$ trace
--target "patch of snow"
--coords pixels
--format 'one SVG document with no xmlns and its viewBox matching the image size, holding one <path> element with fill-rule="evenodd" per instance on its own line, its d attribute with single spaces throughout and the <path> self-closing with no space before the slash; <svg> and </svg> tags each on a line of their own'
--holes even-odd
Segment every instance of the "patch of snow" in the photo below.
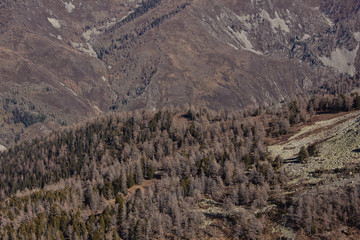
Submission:
<svg viewBox="0 0 360 240">
<path fill-rule="evenodd" d="M 272 29 L 274 33 L 278 33 L 277 32 L 276 28 L 281 28 L 279 29 L 288 33 L 290 32 L 290 30 L 287 24 L 284 19 L 280 18 L 280 17 L 276 10 L 275 13 L 275 17 L 276 18 L 272 19 L 267 11 L 263 9 L 261 12 L 261 17 L 269 21 Z"/>
<path fill-rule="evenodd" d="M 59 82 L 60 85 L 65 86 L 63 83 Z"/>
<path fill-rule="evenodd" d="M 48 16 L 47 20 L 51 23 L 53 27 L 58 29 L 62 27 L 61 26 L 58 20 L 54 18 L 49 18 Z"/>
<path fill-rule="evenodd" d="M 62 39 L 61 35 L 58 35 L 57 38 L 58 40 L 62 40 Z"/>
<path fill-rule="evenodd" d="M 106 82 L 106 78 L 103 76 L 102 75 L 102 80 Z"/>
<path fill-rule="evenodd" d="M 4 146 L 0 144 L 0 152 L 2 152 L 8 149 Z"/>
<path fill-rule="evenodd" d="M 354 50 L 350 51 L 346 49 L 342 48 L 337 48 L 335 51 L 331 52 L 331 54 L 329 58 L 324 56 L 319 58 L 323 63 L 325 66 L 329 66 L 334 68 L 341 73 L 347 73 L 353 76 L 355 73 L 355 68 L 354 64 L 357 52 L 359 48 L 359 44 Z"/>
<path fill-rule="evenodd" d="M 108 68 L 110 71 L 112 68 L 112 66 L 109 65 Z"/>
<path fill-rule="evenodd" d="M 75 6 L 71 3 L 73 2 L 66 3 L 68 2 L 64 2 L 65 8 L 67 11 L 67 12 L 71 13 L 75 8 Z"/>
</svg>

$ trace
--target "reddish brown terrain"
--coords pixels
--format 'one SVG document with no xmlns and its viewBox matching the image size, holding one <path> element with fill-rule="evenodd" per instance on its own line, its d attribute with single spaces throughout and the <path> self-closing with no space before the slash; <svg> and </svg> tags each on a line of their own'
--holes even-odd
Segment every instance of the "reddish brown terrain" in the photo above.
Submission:
<svg viewBox="0 0 360 240">
<path fill-rule="evenodd" d="M 56 122 L 60 125 L 69 125 L 110 110 L 155 109 L 165 106 L 197 105 L 220 109 L 225 107 L 234 109 L 252 104 L 267 105 L 278 102 L 336 79 L 356 76 L 360 68 L 359 47 L 360 33 L 358 1 L 273 1 L 196 0 L 98 1 L 60 1 L 56 0 L 22 1 L 2 0 L 0 4 L 0 99 L 2 103 L 0 107 L 0 145 L 11 146 L 16 139 L 22 139 L 29 126 L 41 122 Z"/>
</svg>

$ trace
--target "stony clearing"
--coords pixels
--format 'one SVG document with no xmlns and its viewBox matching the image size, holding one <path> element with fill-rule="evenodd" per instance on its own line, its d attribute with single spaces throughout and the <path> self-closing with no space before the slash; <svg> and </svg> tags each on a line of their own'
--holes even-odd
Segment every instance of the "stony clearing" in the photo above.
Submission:
<svg viewBox="0 0 360 240">
<path fill-rule="evenodd" d="M 346 166 L 351 163 L 356 163 L 360 161 L 360 111 L 356 111 L 345 115 L 328 120 L 316 122 L 309 126 L 304 127 L 296 134 L 289 138 L 287 142 L 267 147 L 272 157 L 281 156 L 285 161 L 284 169 L 293 176 L 301 176 L 306 177 L 317 170 L 332 170 L 344 168 Z M 296 158 L 302 146 L 306 146 L 317 142 L 319 153 L 316 157 L 311 157 L 306 165 L 297 162 Z"/>
<path fill-rule="evenodd" d="M 6 149 L 6 147 L 2 145 L 0 145 L 0 152 L 7 150 Z"/>
<path fill-rule="evenodd" d="M 50 18 L 48 17 L 47 19 L 51 24 L 54 28 L 58 29 L 62 27 L 61 26 L 59 20 L 58 20 L 54 18 Z"/>
</svg>

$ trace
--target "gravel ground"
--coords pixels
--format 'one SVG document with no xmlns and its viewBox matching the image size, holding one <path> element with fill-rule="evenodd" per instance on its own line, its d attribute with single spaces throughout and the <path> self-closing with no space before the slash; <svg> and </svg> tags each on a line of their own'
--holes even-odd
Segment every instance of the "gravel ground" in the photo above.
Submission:
<svg viewBox="0 0 360 240">
<path fill-rule="evenodd" d="M 349 163 L 356 162 L 360 162 L 360 112 L 358 111 L 343 116 L 328 120 L 314 123 L 313 125 L 304 127 L 300 132 L 293 136 L 284 144 L 269 146 L 268 150 L 273 157 L 280 156 L 286 161 L 284 167 L 289 174 L 298 177 L 309 177 L 309 173 L 313 172 L 316 170 L 331 170 L 344 167 Z M 302 146 L 307 146 L 313 143 L 318 143 L 319 154 L 315 157 L 311 157 L 306 165 L 296 162 L 296 157 L 299 151 Z"/>
</svg>

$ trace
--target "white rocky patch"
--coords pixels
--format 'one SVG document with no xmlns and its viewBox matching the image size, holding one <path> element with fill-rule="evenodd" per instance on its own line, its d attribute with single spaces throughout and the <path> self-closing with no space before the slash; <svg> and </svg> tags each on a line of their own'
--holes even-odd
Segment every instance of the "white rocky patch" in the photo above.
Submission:
<svg viewBox="0 0 360 240">
<path fill-rule="evenodd" d="M 87 48 L 85 47 L 83 43 L 81 43 L 71 42 L 72 46 L 80 51 L 85 53 L 93 57 L 97 57 L 97 55 L 95 51 L 90 43 L 86 43 L 87 47 Z"/>
<path fill-rule="evenodd" d="M 254 53 L 259 55 L 263 54 L 261 52 L 254 50 L 253 46 L 250 40 L 249 40 L 246 32 L 242 30 L 241 32 L 234 31 L 231 27 L 228 26 L 228 30 L 230 34 L 230 35 L 235 41 L 241 45 L 243 49 Z"/>
<path fill-rule="evenodd" d="M 110 71 L 112 68 L 112 66 L 109 65 L 108 68 Z"/>
<path fill-rule="evenodd" d="M 239 50 L 239 48 L 238 48 L 234 45 L 228 42 L 227 43 L 227 44 L 236 50 Z"/>
<path fill-rule="evenodd" d="M 82 35 L 86 41 L 89 41 L 91 37 L 92 34 L 97 35 L 101 32 L 96 29 L 90 29 L 84 32 L 83 33 Z"/>
<path fill-rule="evenodd" d="M 86 45 L 87 43 L 87 49 L 83 49 L 83 51 L 93 57 L 97 57 L 97 54 L 93 48 L 93 46 L 89 43 L 87 41 Z"/>
<path fill-rule="evenodd" d="M 48 16 L 47 20 L 51 23 L 53 27 L 58 29 L 62 27 L 61 26 L 58 20 L 54 18 L 49 18 Z"/>
<path fill-rule="evenodd" d="M 102 80 L 106 82 L 106 78 L 103 76 L 102 75 Z"/>
<path fill-rule="evenodd" d="M 84 32 L 83 32 L 82 36 L 85 40 L 86 42 L 86 46 L 82 43 L 80 43 L 72 42 L 72 46 L 77 49 L 93 57 L 97 57 L 97 55 L 90 41 L 91 37 L 92 34 L 97 35 L 101 32 L 96 29 L 91 29 Z"/>
<path fill-rule="evenodd" d="M 292 18 L 291 15 L 291 13 L 289 9 L 286 9 L 286 14 L 287 12 L 288 16 Z"/>
<path fill-rule="evenodd" d="M 267 11 L 263 9 L 261 12 L 261 17 L 265 19 L 270 22 L 271 27 L 274 33 L 277 33 L 277 28 L 281 28 L 279 29 L 288 33 L 290 32 L 290 30 L 287 24 L 284 19 L 280 18 L 280 17 L 276 10 L 275 13 L 275 17 L 276 18 L 272 19 Z"/>
<path fill-rule="evenodd" d="M 78 96 L 73 90 L 65 86 L 65 84 L 61 82 L 58 83 L 64 87 L 73 94 L 73 95 Z"/>
<path fill-rule="evenodd" d="M 102 113 L 101 109 L 97 106 L 95 105 L 93 105 L 93 109 L 99 113 Z"/>
<path fill-rule="evenodd" d="M 58 40 L 62 40 L 62 39 L 61 35 L 58 35 L 57 38 Z"/>
<path fill-rule="evenodd" d="M 2 152 L 8 149 L 4 146 L 0 144 L 0 152 Z"/>
<path fill-rule="evenodd" d="M 135 12 L 135 10 L 131 10 L 133 11 L 130 11 L 124 16 L 120 19 L 120 22 L 125 19 L 131 14 Z"/>
<path fill-rule="evenodd" d="M 67 12 L 71 13 L 75 8 L 75 7 L 72 2 L 66 3 L 68 2 L 64 2 L 65 8 Z"/>
<path fill-rule="evenodd" d="M 71 92 L 74 96 L 78 96 L 72 89 L 65 87 L 65 88 Z"/>
<path fill-rule="evenodd" d="M 323 14 L 322 15 L 322 16 L 326 21 L 330 27 L 333 27 L 334 26 L 334 22 Z"/>
<path fill-rule="evenodd" d="M 355 39 L 358 41 L 360 41 L 360 32 L 355 32 L 354 35 Z"/>
<path fill-rule="evenodd" d="M 329 66 L 334 68 L 341 73 L 347 73 L 353 76 L 355 73 L 355 68 L 354 64 L 357 52 L 359 48 L 359 44 L 354 50 L 350 51 L 346 49 L 342 48 L 337 48 L 335 51 L 331 52 L 331 53 L 330 57 L 320 57 L 320 59 L 323 63 L 325 66 Z"/>
<path fill-rule="evenodd" d="M 304 41 L 310 38 L 311 36 L 305 33 L 301 40 Z"/>
<path fill-rule="evenodd" d="M 116 18 L 112 18 L 112 21 L 107 23 L 105 27 L 105 28 L 109 28 L 116 24 L 117 23 Z"/>
<path fill-rule="evenodd" d="M 236 16 L 239 20 L 240 21 L 249 29 L 253 28 L 252 27 L 252 24 L 248 21 L 250 21 L 250 15 L 238 16 L 237 14 Z"/>
</svg>

